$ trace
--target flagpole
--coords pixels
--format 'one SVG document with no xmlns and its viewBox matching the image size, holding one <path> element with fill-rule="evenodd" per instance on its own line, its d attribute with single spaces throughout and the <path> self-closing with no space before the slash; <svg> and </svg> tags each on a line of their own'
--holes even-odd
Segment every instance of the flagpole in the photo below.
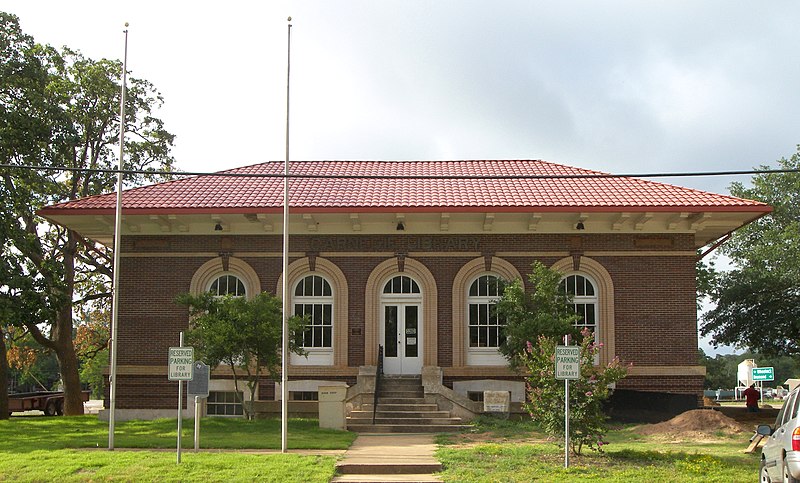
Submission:
<svg viewBox="0 0 800 483">
<path fill-rule="evenodd" d="M 119 292 L 118 288 L 120 268 L 122 200 L 123 178 L 122 170 L 124 165 L 123 161 L 124 151 L 126 86 L 127 74 L 128 25 L 126 21 L 124 33 L 124 52 L 122 68 L 121 83 L 120 118 L 119 149 L 116 195 L 114 240 L 113 245 L 112 308 L 112 317 L 110 335 L 111 356 L 110 365 L 110 377 L 108 449 L 114 451 L 115 420 L 117 362 L 118 344 L 117 332 L 119 313 Z"/>
<path fill-rule="evenodd" d="M 289 301 L 288 276 L 289 226 L 289 118 L 289 100 L 291 45 L 291 24 L 289 22 L 287 32 L 287 76 L 286 99 L 286 138 L 284 172 L 284 195 L 283 228 L 282 308 L 283 316 L 282 339 L 282 348 L 281 357 L 282 361 L 281 380 L 281 395 L 282 399 L 281 410 L 281 443 L 282 453 L 287 453 L 288 415 L 288 362 L 289 358 L 288 335 Z M 286 20 L 291 23 L 291 16 Z"/>
</svg>

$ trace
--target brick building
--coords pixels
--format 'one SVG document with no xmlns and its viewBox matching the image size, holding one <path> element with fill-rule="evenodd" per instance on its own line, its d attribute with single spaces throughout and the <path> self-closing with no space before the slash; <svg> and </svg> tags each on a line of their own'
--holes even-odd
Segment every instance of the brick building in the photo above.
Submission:
<svg viewBox="0 0 800 483">
<path fill-rule="evenodd" d="M 525 278 L 535 259 L 561 271 L 575 296 L 576 309 L 604 345 L 598 362 L 602 364 L 617 356 L 633 365 L 628 377 L 619 383 L 617 391 L 669 405 L 676 397 L 695 402 L 701 394 L 705 368 L 698 365 L 695 278 L 696 251 L 771 210 L 761 203 L 638 179 L 609 177 L 597 172 L 533 160 L 434 162 L 295 162 L 291 163 L 289 277 L 294 311 L 311 315 L 312 324 L 304 337 L 308 358 L 292 356 L 289 372 L 291 400 L 313 399 L 319 385 L 342 384 L 358 388 L 359 376 L 374 371 L 379 345 L 386 347 L 385 370 L 391 374 L 424 374 L 427 388 L 445 402 L 465 409 L 487 389 L 510 391 L 513 403 L 525 398 L 521 379 L 509 371 L 497 350 L 503 323 L 492 316 L 493 278 Z M 177 345 L 179 332 L 188 326 L 187 310 L 173 303 L 179 293 L 208 291 L 249 295 L 264 291 L 281 293 L 283 181 L 283 163 L 265 163 L 224 172 L 252 177 L 205 176 L 188 178 L 125 191 L 123 198 L 117 409 L 120 417 L 171 414 L 178 388 L 166 378 L 166 348 Z M 108 194 L 42 208 L 41 215 L 110 246 L 113 239 L 115 195 Z M 214 371 L 207 411 L 213 414 L 238 413 L 228 369 Z M 281 393 L 272 380 L 259 386 L 258 400 L 277 400 Z M 358 390 L 347 396 L 358 404 Z"/>
</svg>

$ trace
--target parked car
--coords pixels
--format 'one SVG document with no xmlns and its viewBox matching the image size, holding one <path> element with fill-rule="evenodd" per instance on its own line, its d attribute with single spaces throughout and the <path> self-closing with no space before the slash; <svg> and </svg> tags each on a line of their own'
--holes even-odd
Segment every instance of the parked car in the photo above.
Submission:
<svg viewBox="0 0 800 483">
<path fill-rule="evenodd" d="M 774 426 L 764 425 L 758 425 L 757 433 L 766 437 L 766 442 L 762 449 L 759 477 L 759 481 L 763 483 L 778 481 L 797 483 L 800 478 L 800 418 L 798 418 L 798 406 L 800 406 L 800 386 L 789 394 L 776 418 Z"/>
</svg>

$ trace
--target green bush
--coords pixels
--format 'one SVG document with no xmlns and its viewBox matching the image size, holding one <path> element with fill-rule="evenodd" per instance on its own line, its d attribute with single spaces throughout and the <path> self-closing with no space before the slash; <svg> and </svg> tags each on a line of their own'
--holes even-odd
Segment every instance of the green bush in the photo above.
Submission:
<svg viewBox="0 0 800 483">
<path fill-rule="evenodd" d="M 570 427 L 569 431 L 571 451 L 575 454 L 581 454 L 582 448 L 586 446 L 593 450 L 602 451 L 602 446 L 607 444 L 603 437 L 607 431 L 606 422 L 607 418 L 602 409 L 602 404 L 611 394 L 611 386 L 626 376 L 627 369 L 616 356 L 605 368 L 594 365 L 595 356 L 603 345 L 601 343 L 595 344 L 592 332 L 585 328 L 581 333 L 582 337 L 580 345 L 580 378 L 569 382 L 570 386 L 569 408 L 570 412 Z M 565 430 L 564 409 L 565 391 L 564 382 L 555 378 L 555 357 L 556 339 L 540 335 L 535 345 L 528 341 L 526 350 L 520 354 L 519 359 L 528 372 L 526 379 L 526 390 L 529 398 L 525 408 L 546 433 L 552 436 L 564 436 Z"/>
</svg>

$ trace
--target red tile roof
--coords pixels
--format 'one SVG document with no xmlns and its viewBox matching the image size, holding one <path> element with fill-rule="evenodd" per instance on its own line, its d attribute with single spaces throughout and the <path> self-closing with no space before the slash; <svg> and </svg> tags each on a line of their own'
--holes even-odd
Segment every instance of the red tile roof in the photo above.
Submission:
<svg viewBox="0 0 800 483">
<path fill-rule="evenodd" d="M 305 212 L 430 211 L 497 211 L 679 211 L 684 210 L 769 212 L 770 208 L 763 203 L 640 179 L 604 176 L 604 173 L 535 160 L 471 160 L 467 161 L 294 161 L 290 163 L 291 174 L 300 177 L 290 180 L 290 208 Z M 250 177 L 216 176 L 195 176 L 128 190 L 123 193 L 123 209 L 129 213 L 221 213 L 276 212 L 283 209 L 283 162 L 268 162 L 221 172 L 225 174 L 246 174 Z M 114 193 L 61 203 L 43 208 L 41 214 L 110 213 L 115 207 Z M 257 177 L 266 174 L 274 177 Z"/>
</svg>

